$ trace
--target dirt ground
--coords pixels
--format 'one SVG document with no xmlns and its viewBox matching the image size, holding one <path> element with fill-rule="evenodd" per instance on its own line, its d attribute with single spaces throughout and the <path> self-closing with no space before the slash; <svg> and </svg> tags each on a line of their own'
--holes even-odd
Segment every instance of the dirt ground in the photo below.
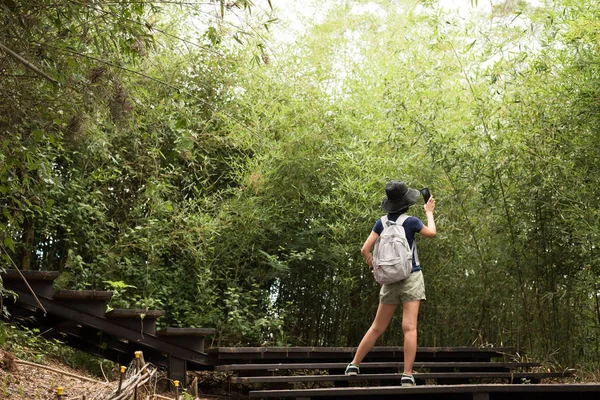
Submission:
<svg viewBox="0 0 600 400">
<path fill-rule="evenodd" d="M 0 400 L 57 400 L 57 387 L 63 387 L 64 395 L 61 400 L 80 400 L 84 398 L 88 400 L 103 400 L 118 387 L 118 380 L 107 381 L 86 374 L 81 371 L 75 370 L 62 363 L 55 361 L 43 365 L 16 360 L 13 354 L 0 349 Z M 219 373 L 198 371 L 191 373 L 188 377 L 188 384 L 195 376 L 201 383 L 200 387 L 204 388 L 206 393 L 221 393 L 221 395 L 201 394 L 195 400 L 218 400 L 247 398 L 241 393 L 227 393 L 228 381 L 227 373 Z M 140 399 L 164 400 L 175 399 L 175 394 L 163 389 L 169 387 L 166 378 L 162 377 L 139 391 Z M 600 375 L 588 373 L 586 374 L 576 373 L 573 377 L 557 379 L 553 379 L 551 383 L 595 383 L 600 382 Z M 180 396 L 180 400 L 194 400 L 191 395 L 186 394 Z M 547 371 L 540 367 L 540 372 Z"/>
<path fill-rule="evenodd" d="M 52 362 L 48 364 L 40 365 L 25 364 L 15 359 L 11 353 L 0 350 L 0 399 L 5 400 L 57 400 L 57 387 L 63 387 L 64 400 L 86 399 L 102 398 L 110 393 L 118 387 L 118 380 L 112 381 L 102 381 L 96 377 L 88 376 L 59 362 Z M 149 399 L 155 399 L 154 393 L 161 395 L 157 399 L 174 399 L 176 394 L 157 390 L 153 386 L 140 389 L 141 398 L 146 399 L 146 395 L 150 395 Z M 200 397 L 199 400 L 214 400 L 225 397 Z M 180 396 L 179 398 L 194 399 L 190 396 Z M 57 371 L 47 370 L 46 366 Z"/>
</svg>

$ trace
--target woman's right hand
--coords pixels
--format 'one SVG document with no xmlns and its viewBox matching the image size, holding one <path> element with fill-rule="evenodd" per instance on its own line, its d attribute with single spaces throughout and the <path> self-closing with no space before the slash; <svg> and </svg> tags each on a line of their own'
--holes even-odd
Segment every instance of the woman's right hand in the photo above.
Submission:
<svg viewBox="0 0 600 400">
<path fill-rule="evenodd" d="M 436 237 L 437 233 L 437 229 L 435 224 L 433 212 L 435 208 L 435 200 L 432 196 L 424 206 L 425 211 L 427 216 L 427 225 L 422 227 L 421 231 L 419 233 L 423 236 L 428 238 L 432 238 Z"/>
<path fill-rule="evenodd" d="M 430 197 L 428 201 L 424 206 L 425 212 L 433 212 L 435 207 L 435 199 L 432 197 Z"/>
</svg>

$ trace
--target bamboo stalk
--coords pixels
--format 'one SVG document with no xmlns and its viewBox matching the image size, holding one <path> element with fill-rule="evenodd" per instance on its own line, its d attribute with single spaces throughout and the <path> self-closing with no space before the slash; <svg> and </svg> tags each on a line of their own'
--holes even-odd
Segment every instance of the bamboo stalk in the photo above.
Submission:
<svg viewBox="0 0 600 400">
<path fill-rule="evenodd" d="M 58 81 L 48 75 L 39 69 L 34 65 L 21 56 L 4 45 L 4 44 L 0 43 L 0 48 L 6 52 L 26 67 L 35 73 L 55 84 L 58 84 Z"/>
</svg>

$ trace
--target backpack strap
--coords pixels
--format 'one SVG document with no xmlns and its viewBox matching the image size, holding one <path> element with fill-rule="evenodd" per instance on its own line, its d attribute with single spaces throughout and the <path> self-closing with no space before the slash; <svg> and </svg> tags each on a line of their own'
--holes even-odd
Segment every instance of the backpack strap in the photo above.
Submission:
<svg viewBox="0 0 600 400">
<path fill-rule="evenodd" d="M 420 266 L 417 250 L 416 245 L 416 241 L 414 241 L 413 244 L 413 257 L 416 266 Z"/>
<path fill-rule="evenodd" d="M 400 225 L 404 225 L 402 224 L 410 217 L 406 214 L 403 214 L 399 216 L 396 222 L 396 224 Z"/>
<path fill-rule="evenodd" d="M 385 216 L 381 217 L 381 221 L 383 226 L 383 229 L 385 229 L 389 220 L 387 216 L 388 215 L 383 215 Z"/>
<path fill-rule="evenodd" d="M 420 265 L 416 246 L 416 239 L 417 238 L 413 239 L 413 244 L 411 249 L 413 253 L 413 258 L 415 262 L 415 265 Z M 403 224 L 410 216 L 406 214 L 402 214 L 397 220 L 396 223 L 401 226 L 403 226 Z"/>
</svg>

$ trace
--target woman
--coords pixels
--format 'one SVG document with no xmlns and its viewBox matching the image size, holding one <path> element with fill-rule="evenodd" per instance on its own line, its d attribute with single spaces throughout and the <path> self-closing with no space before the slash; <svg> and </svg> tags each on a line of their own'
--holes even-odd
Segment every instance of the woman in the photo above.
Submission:
<svg viewBox="0 0 600 400">
<path fill-rule="evenodd" d="M 431 196 L 424 206 L 427 218 L 426 226 L 417 217 L 408 217 L 402 225 L 405 231 L 409 246 L 413 249 L 413 266 L 410 276 L 402 281 L 382 286 L 380 292 L 380 302 L 375 319 L 360 343 L 354 358 L 345 371 L 345 375 L 357 375 L 359 371 L 359 364 L 374 346 L 377 340 L 381 336 L 388 326 L 398 305 L 402 303 L 402 327 L 404 335 L 404 372 L 401 379 L 402 386 L 414 386 L 415 382 L 412 372 L 417 346 L 417 324 L 420 301 L 426 299 L 424 282 L 414 243 L 416 233 L 428 238 L 436 237 L 436 227 L 433 214 L 435 206 L 435 200 Z M 382 203 L 382 209 L 388 213 L 388 220 L 395 221 L 407 211 L 409 207 L 417 202 L 420 192 L 408 187 L 403 181 L 390 181 L 385 186 L 386 195 Z M 383 229 L 383 225 L 380 218 L 376 223 L 361 250 L 362 254 L 370 268 L 374 268 L 372 250 Z"/>
</svg>

